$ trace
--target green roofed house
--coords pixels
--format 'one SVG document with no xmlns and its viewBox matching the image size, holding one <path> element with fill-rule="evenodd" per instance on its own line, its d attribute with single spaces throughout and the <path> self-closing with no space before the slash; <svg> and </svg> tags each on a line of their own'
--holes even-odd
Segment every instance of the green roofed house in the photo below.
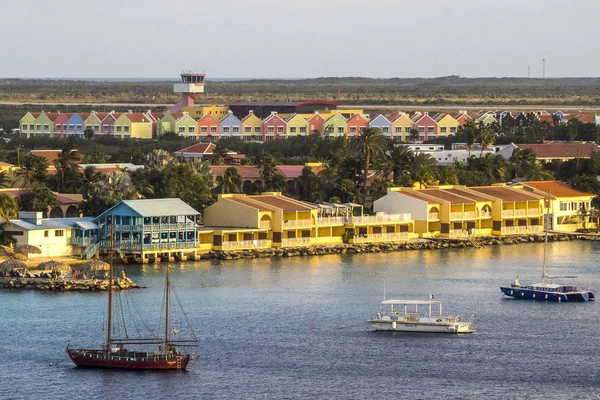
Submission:
<svg viewBox="0 0 600 400">
<path fill-rule="evenodd" d="M 132 262 L 154 262 L 158 260 L 165 261 L 172 259 L 180 262 L 185 257 L 189 260 L 195 259 L 198 248 L 202 248 L 199 236 L 200 231 L 198 223 L 200 213 L 178 198 L 162 199 L 124 200 L 103 213 L 94 220 L 98 227 L 98 242 L 86 249 L 83 253 L 83 257 L 90 257 L 98 252 L 107 252 L 111 246 L 110 239 L 112 230 L 114 234 L 112 247 L 122 258 Z M 208 235 L 208 241 L 212 236 Z"/>
</svg>

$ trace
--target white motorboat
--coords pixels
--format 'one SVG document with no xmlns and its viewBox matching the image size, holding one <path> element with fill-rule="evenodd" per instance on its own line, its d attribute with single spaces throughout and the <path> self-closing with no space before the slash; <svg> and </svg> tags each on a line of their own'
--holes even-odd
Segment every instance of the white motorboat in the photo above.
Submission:
<svg viewBox="0 0 600 400">
<path fill-rule="evenodd" d="M 470 321 L 462 321 L 458 315 L 442 315 L 442 302 L 437 300 L 385 300 L 381 302 L 380 310 L 374 318 L 367 321 L 375 330 L 382 331 L 411 332 L 442 333 L 470 333 L 474 332 L 473 325 L 474 316 L 471 316 Z"/>
</svg>

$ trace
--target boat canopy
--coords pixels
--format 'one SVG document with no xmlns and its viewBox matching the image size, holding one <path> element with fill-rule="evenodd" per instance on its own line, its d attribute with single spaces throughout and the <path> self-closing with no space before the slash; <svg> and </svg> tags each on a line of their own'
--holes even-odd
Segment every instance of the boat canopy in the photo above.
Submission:
<svg viewBox="0 0 600 400">
<path fill-rule="evenodd" d="M 386 305 L 426 305 L 441 304 L 442 302 L 438 300 L 385 300 L 380 303 Z"/>
</svg>

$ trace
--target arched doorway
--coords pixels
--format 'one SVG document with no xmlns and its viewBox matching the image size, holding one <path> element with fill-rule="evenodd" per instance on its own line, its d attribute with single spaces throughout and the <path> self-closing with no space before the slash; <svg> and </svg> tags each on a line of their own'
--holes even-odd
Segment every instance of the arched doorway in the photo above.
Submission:
<svg viewBox="0 0 600 400">
<path fill-rule="evenodd" d="M 50 214 L 50 218 L 63 218 L 64 215 L 62 209 L 59 207 L 55 207 L 51 209 Z"/>
<path fill-rule="evenodd" d="M 73 217 L 77 217 L 80 215 L 76 206 L 72 205 L 67 208 L 66 215 L 67 218 Z"/>
</svg>

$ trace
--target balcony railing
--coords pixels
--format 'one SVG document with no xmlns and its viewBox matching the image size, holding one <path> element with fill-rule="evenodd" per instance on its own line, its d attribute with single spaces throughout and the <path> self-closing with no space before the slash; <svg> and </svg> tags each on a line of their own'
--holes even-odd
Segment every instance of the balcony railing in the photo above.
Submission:
<svg viewBox="0 0 600 400">
<path fill-rule="evenodd" d="M 192 229 L 196 226 L 194 222 L 184 222 L 186 223 L 164 224 L 159 224 L 137 225 L 123 225 L 115 224 L 115 231 L 135 232 L 148 231 L 148 232 L 155 231 L 179 230 L 184 229 Z"/>
<path fill-rule="evenodd" d="M 70 240 L 70 244 L 72 245 L 81 246 L 89 246 L 94 244 L 98 241 L 96 236 L 88 237 L 79 237 L 71 236 Z"/>
<path fill-rule="evenodd" d="M 524 226 L 502 227 L 501 230 L 501 234 L 526 234 L 539 233 L 543 232 L 543 226 L 541 225 L 534 225 L 530 226 Z"/>
<path fill-rule="evenodd" d="M 395 241 L 408 240 L 410 237 L 408 232 L 397 232 L 393 233 L 381 233 L 361 235 L 357 235 L 352 239 L 353 243 L 361 243 L 378 242 Z"/>
<path fill-rule="evenodd" d="M 468 230 L 458 229 L 451 229 L 449 232 L 449 237 L 452 238 L 464 238 L 469 237 L 469 233 Z"/>
<path fill-rule="evenodd" d="M 527 216 L 527 210 L 525 209 L 517 209 L 514 214 L 515 216 L 520 217 Z"/>
<path fill-rule="evenodd" d="M 492 213 L 490 212 L 481 212 L 480 217 L 481 218 L 490 218 L 492 217 Z"/>
<path fill-rule="evenodd" d="M 311 239 L 310 237 L 306 237 L 304 238 L 286 238 L 282 239 L 282 245 L 285 246 L 309 246 L 311 243 Z"/>
<path fill-rule="evenodd" d="M 437 212 L 430 212 L 428 215 L 428 220 L 439 220 L 439 213 Z"/>
<path fill-rule="evenodd" d="M 266 220 L 264 221 L 260 221 L 259 226 L 261 228 L 271 228 L 271 222 L 270 220 Z"/>
<path fill-rule="evenodd" d="M 284 221 L 283 226 L 284 228 L 305 227 L 309 227 L 313 224 L 312 223 L 310 219 L 301 219 L 297 220 L 292 220 Z"/>
<path fill-rule="evenodd" d="M 502 210 L 502 217 L 510 217 L 514 216 L 514 210 Z"/>
<path fill-rule="evenodd" d="M 346 223 L 346 217 L 319 217 L 321 218 L 317 218 L 317 224 L 320 225 L 342 225 Z"/>
<path fill-rule="evenodd" d="M 527 211 L 527 215 L 530 216 L 539 216 L 540 214 L 539 210 L 537 209 L 528 209 Z"/>
<path fill-rule="evenodd" d="M 196 248 L 199 242 L 193 241 L 188 242 L 176 241 L 153 243 L 132 243 L 125 241 L 114 241 L 112 245 L 115 250 L 122 250 L 137 251 L 146 250 L 169 249 L 177 249 Z M 110 240 L 104 240 L 99 243 L 102 248 L 110 248 Z"/>
<path fill-rule="evenodd" d="M 268 240 L 245 240 L 241 241 L 229 241 L 223 242 L 222 247 L 225 250 L 239 250 L 243 249 L 262 248 L 270 247 Z"/>
<path fill-rule="evenodd" d="M 411 221 L 412 215 L 408 213 L 403 214 L 382 214 L 370 216 L 360 216 L 346 217 L 345 223 L 350 224 L 360 224 L 373 223 L 396 222 L 406 222 Z"/>
</svg>

